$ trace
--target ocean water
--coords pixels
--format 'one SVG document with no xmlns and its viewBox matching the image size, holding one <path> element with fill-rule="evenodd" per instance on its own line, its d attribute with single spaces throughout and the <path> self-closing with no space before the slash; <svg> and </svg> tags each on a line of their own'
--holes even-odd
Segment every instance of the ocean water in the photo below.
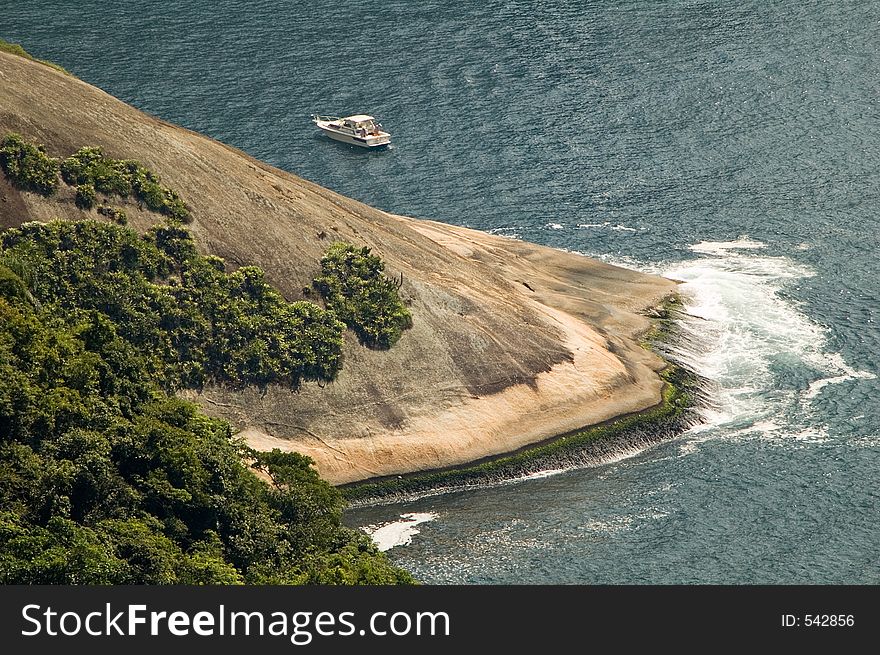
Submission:
<svg viewBox="0 0 880 655">
<path fill-rule="evenodd" d="M 16 42 L 143 110 L 230 143 L 272 164 L 389 211 L 431 218 L 562 248 L 681 280 L 689 314 L 675 354 L 712 382 L 702 425 L 658 447 L 591 469 L 548 472 L 516 483 L 349 511 L 347 522 L 368 530 L 393 559 L 430 583 L 880 583 L 880 229 L 880 14 L 874 1 L 717 0 L 657 2 L 520 1 L 250 2 L 192 0 L 184 3 L 15 0 L 0 10 L 0 38 Z M 309 124 L 310 113 L 373 113 L 394 134 L 392 147 L 368 153 L 326 140 Z"/>
</svg>

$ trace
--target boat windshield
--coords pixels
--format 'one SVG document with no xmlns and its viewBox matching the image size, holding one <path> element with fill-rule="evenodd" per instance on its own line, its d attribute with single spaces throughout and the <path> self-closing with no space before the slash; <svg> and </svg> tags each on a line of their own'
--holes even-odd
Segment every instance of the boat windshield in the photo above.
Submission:
<svg viewBox="0 0 880 655">
<path fill-rule="evenodd" d="M 362 120 L 352 120 L 349 118 L 341 119 L 341 126 L 346 129 L 351 131 L 356 135 L 362 136 L 371 135 L 378 135 L 382 129 L 381 124 L 373 118 Z"/>
</svg>

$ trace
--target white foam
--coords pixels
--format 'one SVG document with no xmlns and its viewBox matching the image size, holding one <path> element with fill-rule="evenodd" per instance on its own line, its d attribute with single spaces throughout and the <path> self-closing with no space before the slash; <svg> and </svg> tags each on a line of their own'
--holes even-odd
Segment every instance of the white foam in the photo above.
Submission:
<svg viewBox="0 0 880 655">
<path fill-rule="evenodd" d="M 600 223 L 586 223 L 578 224 L 577 227 L 582 229 L 597 228 L 603 228 L 615 231 L 637 232 L 638 229 L 619 224 L 613 224 L 608 221 Z"/>
<path fill-rule="evenodd" d="M 557 475 L 566 471 L 566 469 L 558 468 L 553 469 L 549 469 L 527 474 L 512 480 L 513 482 L 542 479 Z"/>
<path fill-rule="evenodd" d="M 394 547 L 408 545 L 412 542 L 413 537 L 421 532 L 415 526 L 437 519 L 438 514 L 431 512 L 409 513 L 400 515 L 400 520 L 379 525 L 369 525 L 362 528 L 373 540 L 380 551 L 386 551 Z"/>
<path fill-rule="evenodd" d="M 756 421 L 751 427 L 751 430 L 767 435 L 778 433 L 779 431 L 784 429 L 784 426 L 772 420 Z"/>
<path fill-rule="evenodd" d="M 651 447 L 651 444 L 640 446 L 622 446 L 613 453 L 603 457 L 597 461 L 592 461 L 588 464 L 580 466 L 572 465 L 566 468 L 557 468 L 537 471 L 507 480 L 498 484 L 513 484 L 525 481 L 547 478 L 582 467 L 587 467 L 601 466 L 606 468 L 618 463 L 632 458 Z M 600 479 L 604 479 L 604 474 L 599 474 Z"/>
<path fill-rule="evenodd" d="M 834 376 L 817 380 L 811 383 L 807 391 L 803 394 L 803 398 L 809 400 L 815 398 L 823 388 L 831 384 L 835 384 L 845 382 L 856 379 L 873 379 L 877 377 L 872 373 L 864 371 L 855 371 L 851 374 L 846 374 Z"/>
<path fill-rule="evenodd" d="M 847 364 L 840 353 L 823 353 L 810 357 L 812 362 L 825 371 L 832 373 L 830 376 L 813 381 L 801 397 L 806 400 L 811 400 L 817 397 L 823 388 L 829 385 L 860 379 L 875 379 L 876 375 L 872 372 L 855 370 Z"/>
<path fill-rule="evenodd" d="M 627 460 L 639 454 L 651 446 L 647 445 L 644 446 L 625 446 L 620 448 L 613 453 L 601 458 L 599 461 L 593 461 L 587 464 L 581 466 L 573 465 L 563 468 L 559 468 L 545 469 L 525 474 L 485 485 L 487 487 L 505 486 L 533 480 L 537 480 L 552 477 L 582 467 L 591 467 L 598 466 L 607 467 L 625 460 Z"/>
<path fill-rule="evenodd" d="M 559 223 L 546 223 L 545 228 L 556 230 L 560 230 L 564 229 L 564 225 Z"/>
<path fill-rule="evenodd" d="M 647 272 L 659 274 L 663 274 L 661 270 L 654 268 L 646 267 L 644 263 L 633 258 L 618 254 L 596 253 L 583 252 L 583 251 L 570 250 L 569 252 L 587 257 L 595 258 L 606 263 L 622 268 L 642 272 Z"/>
<path fill-rule="evenodd" d="M 516 227 L 508 226 L 498 227 L 487 230 L 487 233 L 513 239 L 521 239 L 521 236 L 518 231 Z"/>
<path fill-rule="evenodd" d="M 814 427 L 809 427 L 791 434 L 790 437 L 798 441 L 808 443 L 823 443 L 829 439 L 829 435 L 825 426 L 818 426 Z"/>
<path fill-rule="evenodd" d="M 679 451 L 680 455 L 688 455 L 696 453 L 700 450 L 700 445 L 714 438 L 714 435 L 708 431 L 709 423 L 701 425 L 698 429 L 689 430 L 687 434 L 687 440 L 679 444 Z"/>
<path fill-rule="evenodd" d="M 867 448 L 869 449 L 880 448 L 880 436 L 876 435 L 869 435 L 853 439 L 849 442 L 851 446 L 859 448 Z"/>
<path fill-rule="evenodd" d="M 753 250 L 766 248 L 766 244 L 758 241 L 752 240 L 746 236 L 744 236 L 735 241 L 720 242 L 704 241 L 689 247 L 694 252 L 722 256 L 728 252 L 736 250 Z"/>
<path fill-rule="evenodd" d="M 667 277 L 681 281 L 679 289 L 684 299 L 687 315 L 680 323 L 682 334 L 680 343 L 672 346 L 672 354 L 712 383 L 711 405 L 703 410 L 704 424 L 690 431 L 695 435 L 723 426 L 728 435 L 756 435 L 777 439 L 784 436 L 810 442 L 825 439 L 824 426 L 810 425 L 810 417 L 802 417 L 804 426 L 784 426 L 776 419 L 783 413 L 796 413 L 800 401 L 813 399 L 825 386 L 855 379 L 874 378 L 874 373 L 853 370 L 839 353 L 827 353 L 827 330 L 811 320 L 795 302 L 781 297 L 780 292 L 790 281 L 812 276 L 813 271 L 789 258 L 764 255 L 765 244 L 745 237 L 729 242 L 701 242 L 691 247 L 701 258 L 668 266 L 660 272 Z M 778 388 L 777 372 L 788 368 L 813 370 L 823 377 L 812 382 L 806 391 Z M 700 440 L 689 440 L 679 447 L 683 455 L 699 449 Z"/>
</svg>

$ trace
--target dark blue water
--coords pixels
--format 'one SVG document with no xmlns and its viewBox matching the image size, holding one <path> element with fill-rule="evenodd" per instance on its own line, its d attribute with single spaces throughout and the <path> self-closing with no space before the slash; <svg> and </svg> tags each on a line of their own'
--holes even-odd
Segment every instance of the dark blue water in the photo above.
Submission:
<svg viewBox="0 0 880 655">
<path fill-rule="evenodd" d="M 0 38 L 15 41 L 143 110 L 225 141 L 282 168 L 389 211 L 465 225 L 589 254 L 682 280 L 692 317 L 684 327 L 690 338 L 678 354 L 716 384 L 704 426 L 662 446 L 599 468 L 559 473 L 503 486 L 351 511 L 348 521 L 369 527 L 392 557 L 427 582 L 569 582 L 573 583 L 768 582 L 880 583 L 880 354 L 880 220 L 880 13 L 875 2 L 748 1 L 688 2 L 497 2 L 272 2 L 194 1 L 185 3 L 5 1 L 0 12 Z M 393 146 L 384 152 L 363 152 L 319 137 L 309 122 L 310 113 L 374 113 L 393 134 Z"/>
</svg>

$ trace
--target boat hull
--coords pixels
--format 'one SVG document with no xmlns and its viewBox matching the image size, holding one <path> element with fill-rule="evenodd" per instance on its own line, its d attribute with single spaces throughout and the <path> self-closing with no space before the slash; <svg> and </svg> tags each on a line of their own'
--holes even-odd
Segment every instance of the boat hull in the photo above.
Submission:
<svg viewBox="0 0 880 655">
<path fill-rule="evenodd" d="M 358 137 L 325 128 L 319 126 L 322 132 L 332 139 L 348 144 L 366 148 L 376 148 L 390 144 L 390 136 L 378 136 Z"/>
</svg>

